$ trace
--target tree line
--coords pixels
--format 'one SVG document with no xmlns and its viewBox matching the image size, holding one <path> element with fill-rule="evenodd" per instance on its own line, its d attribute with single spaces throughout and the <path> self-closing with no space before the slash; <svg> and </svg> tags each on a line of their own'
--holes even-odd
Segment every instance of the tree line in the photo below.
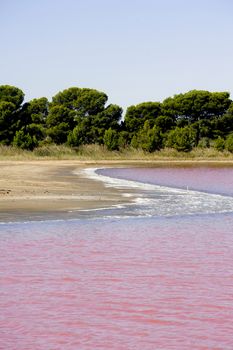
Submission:
<svg viewBox="0 0 233 350">
<path fill-rule="evenodd" d="M 120 106 L 113 104 L 107 104 L 108 96 L 103 92 L 87 88 L 72 87 L 59 92 L 53 97 L 50 103 L 46 97 L 33 99 L 28 102 L 24 102 L 24 94 L 22 90 L 16 87 L 3 84 L 0 88 L 0 144 L 7 145 L 12 145 L 20 148 L 32 150 L 36 147 L 51 143 L 60 144 L 65 144 L 75 147 L 87 144 L 97 144 L 104 145 L 110 150 L 118 150 L 129 147 L 151 152 L 167 147 L 186 152 L 195 147 L 208 147 L 213 146 L 220 151 L 226 149 L 233 152 L 233 103 L 228 92 L 212 92 L 201 90 L 193 90 L 186 93 L 181 93 L 167 98 L 162 102 L 146 102 L 128 107 L 123 120 L 123 111 Z"/>
</svg>

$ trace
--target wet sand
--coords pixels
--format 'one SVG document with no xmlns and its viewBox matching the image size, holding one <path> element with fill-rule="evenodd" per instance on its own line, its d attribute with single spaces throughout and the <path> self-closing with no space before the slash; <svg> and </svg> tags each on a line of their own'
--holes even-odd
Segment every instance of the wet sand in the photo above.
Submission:
<svg viewBox="0 0 233 350">
<path fill-rule="evenodd" d="M 81 161 L 71 160 L 67 161 L 61 160 L 36 160 L 34 161 L 0 161 L 0 222 L 11 221 L 61 218 L 62 217 L 75 217 L 74 213 L 84 210 L 104 208 L 130 201 L 124 197 L 122 191 L 113 188 L 105 187 L 103 183 L 89 178 L 82 170 L 89 167 L 126 166 L 180 166 L 203 165 L 232 166 L 232 162 L 213 162 L 205 161 L 201 162 L 187 161 L 159 161 L 155 162 L 131 161 Z"/>
<path fill-rule="evenodd" d="M 44 216 L 50 218 L 59 217 L 63 213 L 71 213 L 75 211 L 109 207 L 126 201 L 119 190 L 115 189 L 106 188 L 102 182 L 88 179 L 83 170 L 88 167 L 104 166 L 103 163 L 97 165 L 92 162 L 66 161 L 56 161 L 0 161 L 0 167 L 1 171 L 0 176 L 0 222 L 11 221 L 40 219 Z"/>
</svg>

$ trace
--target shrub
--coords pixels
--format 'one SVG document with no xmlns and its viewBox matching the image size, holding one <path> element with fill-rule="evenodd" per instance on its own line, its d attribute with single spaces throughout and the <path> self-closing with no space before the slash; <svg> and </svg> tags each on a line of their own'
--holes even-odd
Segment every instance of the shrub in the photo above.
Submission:
<svg viewBox="0 0 233 350">
<path fill-rule="evenodd" d="M 233 153 L 233 134 L 230 134 L 227 138 L 226 140 L 225 147 L 229 152 Z"/>
<path fill-rule="evenodd" d="M 133 136 L 131 140 L 131 148 L 132 146 L 135 150 L 136 149 L 140 146 L 139 145 L 138 139 L 136 134 L 134 135 Z"/>
<path fill-rule="evenodd" d="M 203 137 L 203 139 L 202 137 L 198 143 L 198 147 L 201 148 L 209 148 L 210 146 L 210 139 L 207 137 Z"/>
<path fill-rule="evenodd" d="M 135 135 L 133 137 L 131 141 L 131 146 L 134 148 L 141 148 L 143 151 L 150 152 L 150 153 L 155 151 L 161 149 L 162 145 L 162 138 L 161 131 L 159 127 L 155 126 L 152 128 L 150 128 L 149 120 L 148 122 L 147 120 L 144 124 L 143 128 Z"/>
<path fill-rule="evenodd" d="M 24 133 L 23 129 L 16 132 L 16 133 L 13 140 L 13 145 L 22 149 L 32 150 L 38 145 L 38 141 L 37 141 L 35 136 L 31 136 L 27 133 Z"/>
<path fill-rule="evenodd" d="M 104 138 L 104 144 L 107 148 L 109 150 L 118 150 L 118 136 L 116 130 L 109 128 L 109 129 L 105 131 Z"/>
<path fill-rule="evenodd" d="M 191 127 L 187 126 L 188 127 L 180 128 L 178 127 L 168 133 L 166 144 L 166 147 L 170 147 L 180 151 L 188 152 L 189 151 L 194 147 L 196 138 L 196 134 L 194 130 Z"/>
<path fill-rule="evenodd" d="M 215 140 L 214 144 L 214 148 L 219 151 L 223 151 L 225 147 L 225 140 L 223 138 L 219 137 Z"/>
</svg>

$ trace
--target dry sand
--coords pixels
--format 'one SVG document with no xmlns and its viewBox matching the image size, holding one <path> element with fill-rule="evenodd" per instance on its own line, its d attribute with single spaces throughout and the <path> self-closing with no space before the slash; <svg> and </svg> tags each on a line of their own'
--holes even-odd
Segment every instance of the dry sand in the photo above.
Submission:
<svg viewBox="0 0 233 350">
<path fill-rule="evenodd" d="M 74 217 L 81 211 L 108 207 L 129 201 L 130 200 L 122 195 L 122 191 L 104 186 L 103 182 L 93 180 L 88 178 L 82 170 L 88 167 L 125 166 L 129 165 L 160 166 L 184 166 L 199 165 L 232 166 L 232 162 L 200 161 L 159 161 L 155 162 L 131 161 L 108 161 L 102 162 L 69 160 L 71 161 L 57 160 L 36 160 L 34 161 L 0 161 L 0 222 L 26 220 L 35 220 L 47 218 Z"/>
<path fill-rule="evenodd" d="M 89 167 L 105 166 L 103 163 L 97 165 L 92 162 L 68 161 L 57 160 L 47 161 L 0 161 L 0 221 L 13 221 L 41 218 L 46 215 L 52 218 L 57 217 L 63 213 L 77 212 L 84 209 L 90 209 L 108 207 L 126 201 L 119 190 L 115 189 L 106 188 L 102 182 L 88 179 L 82 169 Z M 79 173 L 75 175 L 74 171 Z"/>
</svg>

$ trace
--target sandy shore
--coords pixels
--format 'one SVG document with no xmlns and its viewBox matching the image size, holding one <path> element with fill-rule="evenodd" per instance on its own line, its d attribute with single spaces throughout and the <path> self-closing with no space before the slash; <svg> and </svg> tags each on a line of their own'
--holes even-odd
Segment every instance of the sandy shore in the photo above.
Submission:
<svg viewBox="0 0 233 350">
<path fill-rule="evenodd" d="M 34 161 L 0 161 L 0 222 L 24 220 L 33 220 L 45 218 L 58 218 L 62 216 L 67 217 L 75 217 L 75 213 L 85 210 L 108 207 L 129 201 L 129 199 L 124 197 L 121 191 L 113 188 L 105 187 L 102 182 L 93 180 L 88 178 L 82 170 L 89 167 L 100 167 L 126 165 L 162 166 L 184 166 L 199 165 L 232 166 L 232 162 L 206 162 L 180 161 L 146 162 L 124 161 L 118 162 L 114 161 L 96 162 L 90 161 L 36 160 Z"/>
<path fill-rule="evenodd" d="M 109 207 L 126 201 L 119 190 L 115 189 L 106 188 L 102 182 L 92 180 L 87 178 L 83 170 L 88 167 L 100 167 L 105 165 L 102 163 L 97 165 L 92 162 L 68 161 L 53 161 L 0 161 L 0 167 L 1 171 L 0 176 L 0 221 L 14 221 L 30 219 L 40 219 L 44 216 L 52 218 L 61 214 L 96 208 Z"/>
</svg>

